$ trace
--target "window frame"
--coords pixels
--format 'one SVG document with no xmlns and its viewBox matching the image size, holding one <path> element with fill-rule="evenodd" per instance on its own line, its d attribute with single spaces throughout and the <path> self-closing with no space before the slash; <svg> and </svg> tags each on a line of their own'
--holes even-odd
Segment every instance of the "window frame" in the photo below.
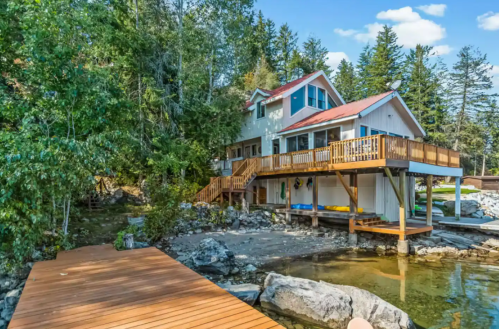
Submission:
<svg viewBox="0 0 499 329">
<path fill-rule="evenodd" d="M 370 136 L 370 127 L 366 125 L 360 125 L 359 136 L 360 138 Z M 363 126 L 366 130 L 366 135 L 364 136 L 362 136 L 362 128 Z"/>
<path fill-rule="evenodd" d="M 264 104 L 260 104 L 264 101 L 262 100 L 258 102 L 257 103 L 256 109 L 257 115 L 257 120 L 264 118 L 265 118 L 266 114 L 266 105 Z"/>
<path fill-rule="evenodd" d="M 241 158 L 243 154 L 242 147 L 237 147 L 236 151 L 237 155 L 237 158 Z"/>
<path fill-rule="evenodd" d="M 337 103 L 334 100 L 331 94 L 327 93 L 326 102 L 327 100 L 327 109 L 329 109 L 333 108 L 338 107 Z M 334 104 L 334 106 L 333 107 L 329 107 L 329 99 L 331 99 Z"/>
<path fill-rule="evenodd" d="M 290 117 L 292 117 L 308 106 L 307 104 L 308 90 L 307 85 L 304 86 L 296 90 L 289 96 L 290 98 Z M 303 90 L 303 104 L 301 108 L 295 112 L 293 114 L 292 102 L 293 104 L 293 94 L 294 94 L 301 90 L 302 88 Z"/>
<path fill-rule="evenodd" d="M 252 144 L 251 147 L 251 156 L 255 157 L 258 153 L 257 152 L 257 144 Z"/>
<path fill-rule="evenodd" d="M 319 148 L 320 148 L 315 145 L 315 134 L 318 133 L 325 132 L 325 134 L 326 146 L 322 146 L 322 147 L 326 147 L 329 146 L 328 135 L 327 131 L 330 130 L 338 128 L 340 129 L 340 135 L 339 133 L 340 139 L 339 141 L 343 140 L 342 137 L 342 131 L 343 133 L 342 125 L 337 125 L 339 126 L 334 126 L 326 128 L 327 129 L 318 130 L 313 132 L 313 137 L 314 149 Z"/>
<path fill-rule="evenodd" d="M 317 87 L 317 108 L 321 110 L 326 110 L 327 100 L 327 91 L 323 88 Z M 323 108 L 321 108 L 319 104 L 320 104 L 321 100 L 319 98 L 319 91 L 322 91 L 323 93 L 323 97 L 324 99 L 322 100 L 323 104 Z"/>
<path fill-rule="evenodd" d="M 290 153 L 299 151 L 303 151 L 299 149 L 299 145 L 298 138 L 300 136 L 307 136 L 307 146 L 308 148 L 302 150 L 309 150 L 310 148 L 310 144 L 309 133 L 300 133 L 302 134 L 297 134 L 292 136 L 286 137 L 286 153 Z M 295 139 L 296 145 L 296 150 L 294 151 L 290 151 L 289 148 L 289 144 L 288 140 L 290 140 L 291 139 Z"/>
<path fill-rule="evenodd" d="M 310 107 L 317 108 L 317 91 L 318 87 L 312 84 L 308 84 L 307 87 L 307 106 Z M 310 89 L 311 87 L 314 88 L 313 98 L 310 97 Z M 310 105 L 310 101 L 312 98 L 313 102 L 314 100 L 313 105 Z"/>
</svg>

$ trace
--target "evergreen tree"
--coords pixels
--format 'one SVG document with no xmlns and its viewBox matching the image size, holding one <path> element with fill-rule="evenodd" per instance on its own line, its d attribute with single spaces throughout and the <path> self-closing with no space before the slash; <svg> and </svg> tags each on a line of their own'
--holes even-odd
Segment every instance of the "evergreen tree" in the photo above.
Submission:
<svg viewBox="0 0 499 329">
<path fill-rule="evenodd" d="M 297 34 L 292 32 L 288 25 L 284 23 L 280 28 L 279 34 L 276 40 L 275 46 L 276 50 L 277 58 L 277 72 L 282 84 L 290 82 L 292 77 L 290 66 L 293 57 L 293 53 L 297 48 Z"/>
<path fill-rule="evenodd" d="M 331 68 L 326 64 L 328 51 L 327 48 L 322 46 L 321 40 L 311 36 L 303 45 L 303 51 L 301 63 L 304 74 L 308 74 L 312 73 L 316 71 L 323 70 L 328 77 L 332 72 Z"/>
<path fill-rule="evenodd" d="M 415 49 L 411 49 L 406 59 L 406 67 L 408 74 L 407 89 L 403 96 L 406 103 L 414 115 L 425 131 L 434 131 L 435 117 L 434 119 L 435 105 L 435 98 L 437 95 L 438 82 L 435 75 L 436 64 L 430 64 L 430 56 L 432 52 L 432 47 L 417 45 Z"/>
<path fill-rule="evenodd" d="M 389 91 L 389 85 L 395 81 L 402 79 L 402 75 L 401 50 L 402 46 L 397 45 L 397 36 L 391 27 L 385 25 L 382 30 L 378 34 L 374 48 L 372 58 L 368 66 L 369 75 L 368 80 L 368 96 L 369 96 Z"/>
<path fill-rule="evenodd" d="M 450 74 L 452 105 L 456 116 L 455 135 L 453 149 L 458 151 L 463 131 L 463 127 L 466 123 L 474 120 L 477 113 L 485 109 L 496 95 L 490 93 L 493 86 L 490 74 L 492 67 L 487 60 L 487 56 L 483 54 L 477 49 L 470 46 L 465 46 L 460 51 L 458 55 L 459 61 L 453 65 L 453 70 Z"/>
<path fill-rule="evenodd" d="M 355 70 L 352 63 L 343 59 L 338 66 L 336 73 L 334 77 L 333 83 L 336 89 L 340 94 L 344 100 L 348 103 L 356 100 L 356 93 L 357 79 L 356 75 Z"/>
<path fill-rule="evenodd" d="M 355 89 L 356 93 L 355 99 L 363 99 L 369 96 L 369 90 L 368 86 L 370 78 L 369 71 L 369 66 L 371 62 L 372 56 L 372 50 L 368 44 L 363 49 L 362 53 L 360 54 L 358 62 L 356 66 L 357 73 L 358 79 L 358 84 Z"/>
<path fill-rule="evenodd" d="M 267 62 L 270 68 L 274 71 L 276 70 L 276 51 L 275 44 L 277 33 L 275 28 L 275 24 L 271 19 L 267 19 L 265 23 L 265 34 L 266 38 L 264 42 L 265 45 L 264 50 L 264 54 Z"/>
<path fill-rule="evenodd" d="M 266 61 L 265 56 L 262 56 L 261 59 L 254 72 L 250 72 L 245 75 L 245 91 L 251 93 L 257 88 L 262 88 L 268 90 L 272 90 L 278 87 L 280 84 L 277 74 L 272 71 Z"/>
</svg>

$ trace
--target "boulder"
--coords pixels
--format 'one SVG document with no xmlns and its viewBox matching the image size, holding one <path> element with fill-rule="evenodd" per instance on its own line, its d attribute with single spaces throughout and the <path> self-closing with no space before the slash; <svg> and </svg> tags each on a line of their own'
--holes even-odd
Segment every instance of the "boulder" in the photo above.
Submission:
<svg viewBox="0 0 499 329">
<path fill-rule="evenodd" d="M 480 204 L 475 200 L 461 200 L 461 216 L 469 216 L 472 214 L 477 212 L 480 208 Z M 446 201 L 445 203 L 444 201 L 444 206 L 453 212 L 455 208 L 455 201 Z"/>
<path fill-rule="evenodd" d="M 245 302 L 251 306 L 253 306 L 261 292 L 261 286 L 254 284 L 247 284 L 233 285 L 229 284 L 219 284 L 220 288 L 221 287 L 236 297 Z"/>
<path fill-rule="evenodd" d="M 228 275 L 234 265 L 235 260 L 234 255 L 227 247 L 224 242 L 216 240 L 212 238 L 208 238 L 201 241 L 199 245 L 191 255 L 194 267 L 198 270 L 202 272 L 221 275 Z"/>
<path fill-rule="evenodd" d="M 270 272 L 265 281 L 265 289 L 260 298 L 262 307 L 305 322 L 327 328 L 345 329 L 352 318 L 362 318 L 366 320 L 376 329 L 415 329 L 414 324 L 406 313 L 367 291 L 355 287 L 330 284 L 322 281 L 318 282 L 310 280 L 285 276 Z"/>
</svg>

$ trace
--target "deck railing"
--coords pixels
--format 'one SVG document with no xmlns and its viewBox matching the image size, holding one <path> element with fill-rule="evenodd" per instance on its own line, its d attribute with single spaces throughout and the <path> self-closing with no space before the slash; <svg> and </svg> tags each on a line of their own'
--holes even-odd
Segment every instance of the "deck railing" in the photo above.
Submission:
<svg viewBox="0 0 499 329">
<path fill-rule="evenodd" d="M 442 166 L 453 167 L 459 167 L 459 152 L 427 144 L 398 137 L 383 135 L 374 135 L 365 137 L 333 142 L 329 146 L 310 150 L 306 150 L 281 154 L 273 155 L 257 158 L 256 172 L 267 172 L 291 169 L 304 169 L 321 167 L 325 167 L 330 164 L 336 164 L 385 159 L 398 160 L 405 160 Z"/>
</svg>

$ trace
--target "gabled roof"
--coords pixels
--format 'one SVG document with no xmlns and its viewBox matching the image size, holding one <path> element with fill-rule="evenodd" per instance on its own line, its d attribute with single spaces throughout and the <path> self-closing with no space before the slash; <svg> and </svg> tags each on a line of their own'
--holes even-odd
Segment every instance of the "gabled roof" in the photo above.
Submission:
<svg viewBox="0 0 499 329">
<path fill-rule="evenodd" d="M 346 104 L 338 107 L 332 108 L 328 110 L 315 113 L 308 117 L 280 131 L 280 133 L 310 126 L 336 120 L 353 117 L 352 119 L 358 116 L 361 112 L 394 93 L 393 91 L 373 96 L 357 101 Z"/>
</svg>

